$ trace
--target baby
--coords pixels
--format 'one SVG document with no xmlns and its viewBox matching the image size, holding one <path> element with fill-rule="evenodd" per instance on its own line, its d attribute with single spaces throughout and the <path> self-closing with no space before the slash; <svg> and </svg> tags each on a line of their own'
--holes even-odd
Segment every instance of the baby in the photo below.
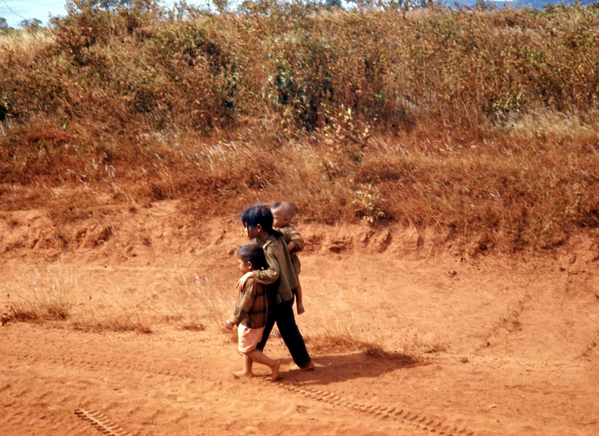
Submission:
<svg viewBox="0 0 599 436">
<path fill-rule="evenodd" d="M 291 258 L 292 264 L 298 278 L 298 285 L 293 291 L 296 297 L 297 303 L 297 313 L 299 315 L 305 312 L 303 304 L 302 291 L 301 285 L 299 282 L 299 276 L 301 269 L 301 263 L 296 253 L 303 250 L 304 246 L 304 242 L 300 234 L 291 224 L 292 220 L 296 213 L 294 206 L 288 202 L 274 202 L 271 206 L 272 215 L 274 219 L 273 228 L 283 234 Z"/>
<path fill-rule="evenodd" d="M 257 347 L 262 338 L 266 323 L 268 303 L 264 285 L 258 283 L 252 275 L 252 271 L 268 267 L 263 249 L 257 243 L 251 243 L 239 247 L 238 254 L 239 268 L 244 275 L 236 284 L 237 306 L 233 317 L 224 324 L 226 328 L 231 329 L 238 324 L 238 349 L 243 355 L 243 370 L 233 374 L 237 377 L 252 377 L 252 363 L 256 362 L 270 367 L 272 371 L 271 381 L 277 380 L 279 375 L 280 362 L 269 358 Z"/>
</svg>

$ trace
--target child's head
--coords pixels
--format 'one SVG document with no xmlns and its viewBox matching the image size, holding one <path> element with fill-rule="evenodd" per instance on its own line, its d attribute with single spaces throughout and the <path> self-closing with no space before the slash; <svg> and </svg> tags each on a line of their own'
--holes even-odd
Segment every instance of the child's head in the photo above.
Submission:
<svg viewBox="0 0 599 436">
<path fill-rule="evenodd" d="M 245 209 L 241 214 L 241 220 L 247 235 L 250 239 L 254 239 L 256 236 L 256 232 L 265 232 L 269 234 L 273 233 L 273 216 L 269 207 L 262 204 L 258 204 Z"/>
<path fill-rule="evenodd" d="M 237 254 L 238 256 L 240 270 L 244 274 L 250 271 L 262 269 L 268 267 L 263 249 L 256 243 L 250 243 L 241 246 L 238 250 Z"/>
<path fill-rule="evenodd" d="M 275 227 L 283 227 L 286 225 L 290 224 L 292 220 L 296 213 L 294 206 L 288 202 L 274 202 L 271 206 L 271 210 L 273 217 L 274 222 L 273 225 Z"/>
</svg>

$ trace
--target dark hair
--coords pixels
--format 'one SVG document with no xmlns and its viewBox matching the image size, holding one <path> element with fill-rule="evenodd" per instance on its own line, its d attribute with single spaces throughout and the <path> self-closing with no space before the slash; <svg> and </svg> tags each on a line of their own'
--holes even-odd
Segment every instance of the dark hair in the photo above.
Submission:
<svg viewBox="0 0 599 436">
<path fill-rule="evenodd" d="M 267 268 L 267 264 L 265 256 L 264 251 L 261 246 L 256 243 L 251 243 L 240 246 L 236 254 L 245 262 L 251 262 L 252 266 L 257 269 Z"/>
<path fill-rule="evenodd" d="M 273 216 L 270 207 L 264 204 L 256 204 L 244 210 L 241 214 L 241 220 L 244 226 L 254 228 L 259 224 L 260 224 L 263 230 L 279 239 L 282 235 L 281 233 L 273 229 Z"/>
<path fill-rule="evenodd" d="M 272 232 L 273 224 L 273 216 L 271 211 L 269 207 L 263 204 L 259 204 L 250 207 L 244 210 L 241 214 L 241 220 L 245 228 L 246 227 L 250 227 L 255 228 L 259 224 L 261 225 L 262 229 L 268 232 Z"/>
</svg>

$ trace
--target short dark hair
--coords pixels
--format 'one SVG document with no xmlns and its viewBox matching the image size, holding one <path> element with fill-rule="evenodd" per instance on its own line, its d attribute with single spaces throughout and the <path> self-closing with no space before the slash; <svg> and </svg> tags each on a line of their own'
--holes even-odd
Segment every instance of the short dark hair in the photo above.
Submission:
<svg viewBox="0 0 599 436">
<path fill-rule="evenodd" d="M 245 262 L 250 262 L 255 269 L 259 269 L 266 268 L 267 264 L 265 256 L 264 251 L 261 246 L 256 243 L 251 243 L 240 246 L 236 254 Z"/>
<path fill-rule="evenodd" d="M 241 220 L 245 228 L 246 227 L 250 227 L 255 228 L 259 224 L 261 225 L 262 229 L 270 233 L 273 231 L 273 217 L 272 213 L 270 209 L 267 205 L 262 204 L 258 204 L 250 207 L 244 210 L 241 214 Z"/>
</svg>

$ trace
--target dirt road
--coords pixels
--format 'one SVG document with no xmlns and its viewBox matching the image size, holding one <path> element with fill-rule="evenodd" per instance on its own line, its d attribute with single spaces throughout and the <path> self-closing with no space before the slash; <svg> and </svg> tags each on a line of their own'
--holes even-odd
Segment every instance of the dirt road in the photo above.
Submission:
<svg viewBox="0 0 599 436">
<path fill-rule="evenodd" d="M 266 351 L 271 357 L 283 360 L 280 383 L 266 382 L 267 370 L 257 367 L 255 379 L 240 382 L 230 375 L 242 365 L 233 340 L 220 327 L 232 309 L 234 283 L 238 277 L 234 250 L 245 241 L 241 227 L 232 217 L 198 223 L 178 223 L 173 203 L 163 202 L 145 210 L 116 212 L 110 216 L 79 222 L 59 231 L 48 226 L 43 216 L 30 211 L 4 214 L 0 278 L 0 308 L 7 322 L 0 326 L 0 425 L 3 435 L 90 435 L 102 430 L 111 435 L 469 435 L 595 435 L 599 433 L 599 348 L 599 280 L 596 245 L 581 240 L 559 252 L 534 257 L 468 253 L 459 247 L 431 245 L 426 236 L 410 228 L 373 231 L 365 226 L 329 227 L 299 224 L 309 246 L 301 256 L 306 313 L 297 320 L 317 367 L 312 373 L 295 368 L 281 339 L 272 337 Z M 41 309 L 51 302 L 65 307 L 65 319 L 18 321 L 10 307 Z"/>
</svg>

